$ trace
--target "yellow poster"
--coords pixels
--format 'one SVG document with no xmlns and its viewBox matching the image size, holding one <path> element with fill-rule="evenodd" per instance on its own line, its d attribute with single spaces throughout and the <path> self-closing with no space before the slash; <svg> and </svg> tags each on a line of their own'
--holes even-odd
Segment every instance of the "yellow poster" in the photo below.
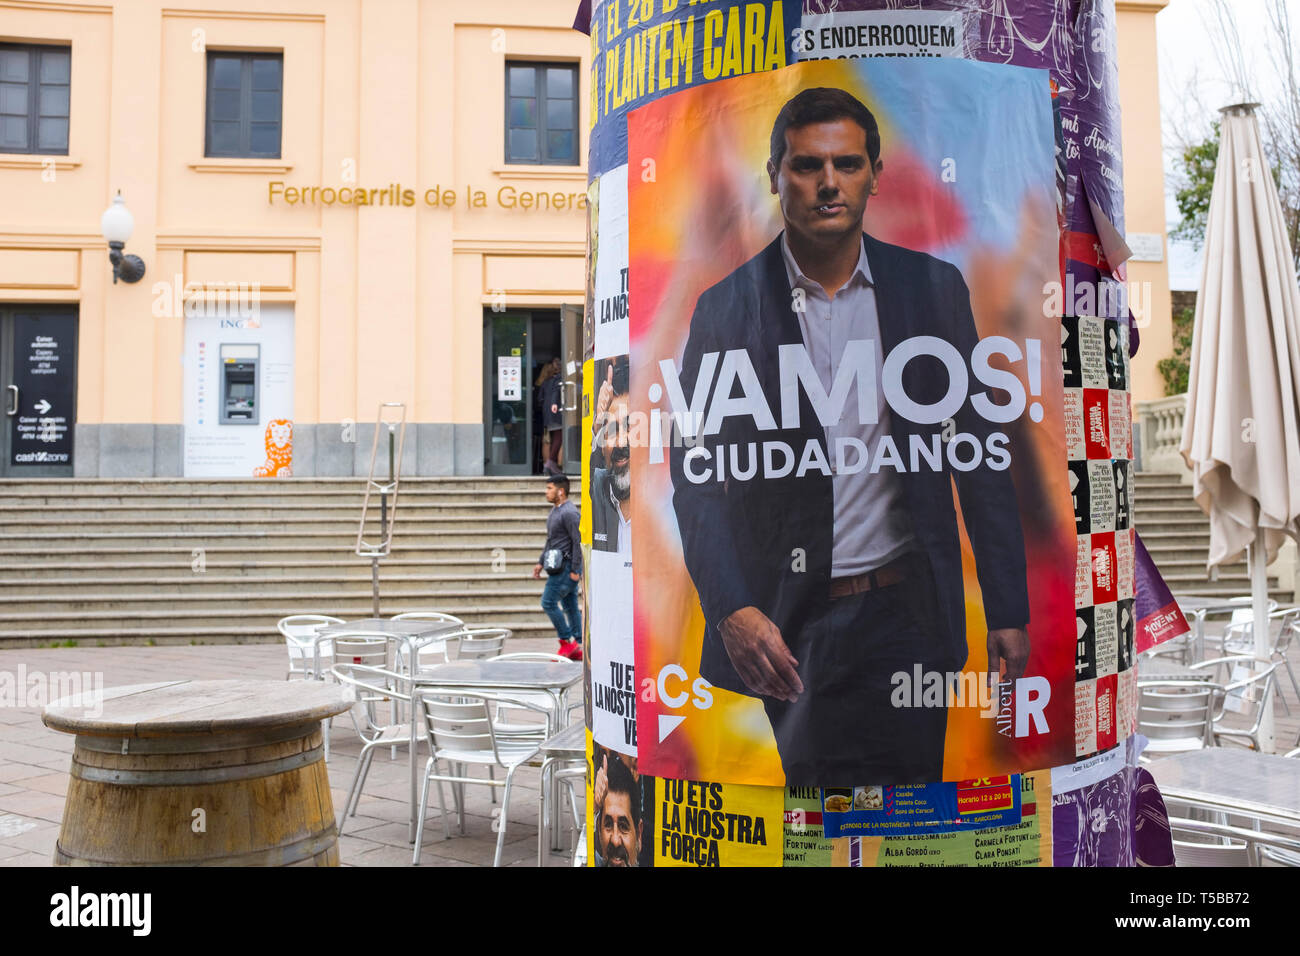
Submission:
<svg viewBox="0 0 1300 956">
<path fill-rule="evenodd" d="M 778 867 L 782 865 L 783 837 L 784 789 L 771 787 L 662 779 L 654 781 L 653 824 L 654 866 L 725 866 Z"/>
</svg>

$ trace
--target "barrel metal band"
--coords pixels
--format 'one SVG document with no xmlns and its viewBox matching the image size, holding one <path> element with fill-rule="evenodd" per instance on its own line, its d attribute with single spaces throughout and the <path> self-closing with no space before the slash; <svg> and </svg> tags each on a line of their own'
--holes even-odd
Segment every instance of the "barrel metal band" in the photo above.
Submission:
<svg viewBox="0 0 1300 956">
<path fill-rule="evenodd" d="M 236 733 L 135 738 L 76 735 L 76 746 L 84 750 L 116 754 L 167 754 L 212 752 L 245 749 L 267 744 L 273 744 L 306 737 L 319 729 L 319 722 L 272 728 L 266 730 Z"/>
<path fill-rule="evenodd" d="M 74 760 L 71 771 L 72 776 L 91 782 L 133 786 L 179 786 L 229 782 L 270 776 L 296 770 L 323 759 L 322 747 L 315 747 L 307 751 L 264 762 L 223 767 L 176 770 L 119 770 L 87 766 Z"/>
<path fill-rule="evenodd" d="M 64 850 L 60 843 L 56 843 L 56 862 L 60 865 L 123 866 L 196 866 L 288 866 L 311 859 L 328 850 L 337 843 L 337 828 L 332 820 L 324 831 L 307 836 L 294 842 L 240 855 L 168 861 L 144 860 L 103 860 L 71 855 Z"/>
</svg>

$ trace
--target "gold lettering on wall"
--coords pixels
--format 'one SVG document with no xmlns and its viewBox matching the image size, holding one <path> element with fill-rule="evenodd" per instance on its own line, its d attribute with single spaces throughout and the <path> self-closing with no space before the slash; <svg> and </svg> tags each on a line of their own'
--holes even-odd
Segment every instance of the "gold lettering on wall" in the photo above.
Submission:
<svg viewBox="0 0 1300 956">
<path fill-rule="evenodd" d="M 587 206 L 587 192 L 544 191 L 522 190 L 506 184 L 493 192 L 468 185 L 462 190 L 451 189 L 438 184 L 423 190 L 405 187 L 400 183 L 391 183 L 382 187 L 346 186 L 342 187 L 292 185 L 277 180 L 268 182 L 268 205 L 289 207 L 382 206 L 398 208 L 414 208 L 420 205 L 437 209 L 453 209 L 459 201 L 466 209 L 488 208 L 490 204 L 503 209 L 518 209 L 528 211 L 562 211 L 585 210 Z"/>
</svg>

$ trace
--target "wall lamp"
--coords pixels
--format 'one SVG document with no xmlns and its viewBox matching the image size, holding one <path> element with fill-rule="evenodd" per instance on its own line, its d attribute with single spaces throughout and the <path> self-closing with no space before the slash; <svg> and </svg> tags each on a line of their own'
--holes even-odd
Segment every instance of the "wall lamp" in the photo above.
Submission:
<svg viewBox="0 0 1300 956">
<path fill-rule="evenodd" d="M 145 273 L 145 264 L 139 256 L 123 254 L 124 246 L 133 233 L 134 223 L 133 217 L 124 204 L 120 190 L 101 217 L 101 231 L 110 248 L 109 257 L 113 267 L 114 283 L 120 279 L 127 283 L 137 282 Z"/>
</svg>

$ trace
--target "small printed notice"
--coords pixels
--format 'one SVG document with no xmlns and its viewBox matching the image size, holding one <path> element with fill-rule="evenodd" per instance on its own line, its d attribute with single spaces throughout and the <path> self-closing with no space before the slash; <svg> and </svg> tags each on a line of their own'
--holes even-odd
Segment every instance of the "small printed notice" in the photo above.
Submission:
<svg viewBox="0 0 1300 956">
<path fill-rule="evenodd" d="M 498 356 L 498 401 L 521 401 L 521 383 L 522 359 L 518 356 Z"/>
<path fill-rule="evenodd" d="M 948 832 L 1008 825 L 1020 822 L 1020 775 L 1004 775 L 962 781 L 913 785 L 886 785 L 823 789 L 822 829 L 827 838 L 863 835 L 901 835 Z"/>
</svg>

